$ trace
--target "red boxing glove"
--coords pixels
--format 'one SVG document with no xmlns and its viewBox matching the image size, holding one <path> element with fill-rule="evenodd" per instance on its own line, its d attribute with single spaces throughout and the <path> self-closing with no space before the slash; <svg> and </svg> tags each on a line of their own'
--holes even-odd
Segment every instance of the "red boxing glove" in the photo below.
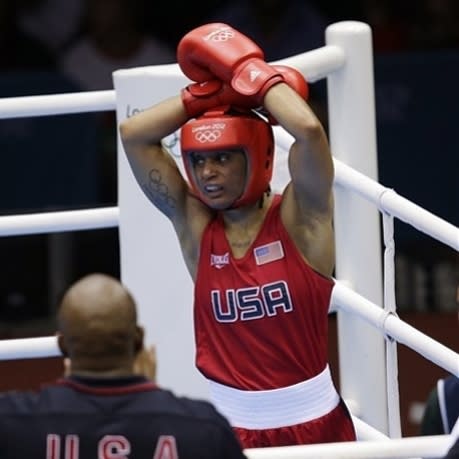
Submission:
<svg viewBox="0 0 459 459">
<path fill-rule="evenodd" d="M 260 106 L 255 99 L 251 97 L 242 95 L 235 91 L 228 84 L 216 79 L 205 81 L 206 82 L 192 84 L 182 89 L 181 96 L 184 107 L 187 113 L 190 118 L 196 117 L 209 110 L 219 106 L 229 106 L 238 107 L 246 109 L 251 109 Z"/>
<path fill-rule="evenodd" d="M 286 84 L 288 85 L 300 95 L 302 99 L 306 101 L 309 96 L 309 87 L 307 82 L 302 74 L 296 69 L 292 67 L 281 65 L 274 65 L 275 70 L 279 72 L 283 77 Z M 276 125 L 278 124 L 274 117 L 262 108 L 259 112 L 263 115 L 267 117 L 271 125 Z"/>
<path fill-rule="evenodd" d="M 300 95 L 302 99 L 307 100 L 309 96 L 309 87 L 307 82 L 301 72 L 300 72 L 295 68 L 283 65 L 274 65 L 275 70 L 279 72 L 283 76 L 285 83 L 289 86 Z"/>
<path fill-rule="evenodd" d="M 271 86 L 284 80 L 282 75 L 264 61 L 264 53 L 254 42 L 244 35 L 231 27 L 223 23 L 211 23 L 194 29 L 182 38 L 177 49 L 177 61 L 184 74 L 194 81 L 201 82 L 217 77 L 223 81 L 231 84 L 234 90 L 248 96 L 254 96 L 260 104 L 263 100 L 264 95 Z"/>
</svg>

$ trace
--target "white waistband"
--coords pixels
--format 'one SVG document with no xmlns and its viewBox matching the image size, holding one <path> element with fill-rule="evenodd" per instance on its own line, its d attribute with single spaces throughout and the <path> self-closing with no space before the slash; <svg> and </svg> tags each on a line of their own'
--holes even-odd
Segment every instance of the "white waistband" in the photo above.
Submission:
<svg viewBox="0 0 459 459">
<path fill-rule="evenodd" d="M 318 375 L 306 381 L 278 389 L 255 391 L 245 391 L 226 386 L 210 380 L 210 396 L 215 406 L 229 421 L 232 426 L 250 429 L 265 429 L 289 426 L 314 420 L 332 411 L 338 404 L 340 399 L 332 381 L 328 364 L 325 369 Z"/>
</svg>

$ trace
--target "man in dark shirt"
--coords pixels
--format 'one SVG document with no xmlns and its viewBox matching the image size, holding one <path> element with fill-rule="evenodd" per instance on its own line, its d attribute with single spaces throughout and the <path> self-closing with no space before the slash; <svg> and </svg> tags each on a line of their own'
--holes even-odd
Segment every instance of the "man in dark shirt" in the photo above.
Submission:
<svg viewBox="0 0 459 459">
<path fill-rule="evenodd" d="M 68 375 L 36 393 L 9 392 L 0 396 L 0 458 L 7 459 L 33 457 L 44 457 L 48 459 L 96 457 L 106 459 L 120 458 L 151 459 L 200 459 L 241 459 L 245 456 L 226 419 L 220 415 L 210 403 L 176 396 L 172 392 L 157 387 L 154 382 L 133 372 L 135 357 L 143 347 L 143 330 L 137 323 L 135 302 L 128 290 L 117 280 L 102 274 L 92 274 L 75 283 L 64 295 L 58 314 L 58 340 L 61 351 L 71 362 Z"/>
<path fill-rule="evenodd" d="M 433 435 L 450 434 L 455 424 L 459 417 L 459 378 L 454 375 L 448 375 L 447 377 L 439 379 L 436 385 L 431 391 L 427 400 L 421 424 L 421 435 Z"/>
</svg>

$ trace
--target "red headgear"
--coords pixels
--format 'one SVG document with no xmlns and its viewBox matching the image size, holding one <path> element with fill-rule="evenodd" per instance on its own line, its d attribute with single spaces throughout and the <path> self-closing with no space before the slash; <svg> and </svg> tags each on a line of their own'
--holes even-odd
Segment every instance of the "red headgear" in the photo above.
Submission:
<svg viewBox="0 0 459 459">
<path fill-rule="evenodd" d="M 181 151 L 186 173 L 193 191 L 203 202 L 207 204 L 206 198 L 198 189 L 190 156 L 198 151 L 200 154 L 222 150 L 240 149 L 245 153 L 247 161 L 247 172 L 246 183 L 243 193 L 230 207 L 234 208 L 256 202 L 269 187 L 273 170 L 274 141 L 272 128 L 270 124 L 257 115 L 251 112 L 227 114 L 223 108 L 219 111 L 215 110 L 207 112 L 196 119 L 191 120 L 181 127 Z"/>
</svg>

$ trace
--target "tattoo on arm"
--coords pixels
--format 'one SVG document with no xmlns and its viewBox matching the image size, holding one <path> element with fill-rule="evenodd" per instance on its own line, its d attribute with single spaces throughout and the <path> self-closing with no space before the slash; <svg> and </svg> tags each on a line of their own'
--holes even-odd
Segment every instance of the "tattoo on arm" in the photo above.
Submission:
<svg viewBox="0 0 459 459">
<path fill-rule="evenodd" d="M 151 169 L 148 175 L 148 182 L 143 185 L 143 189 L 148 198 L 153 202 L 156 207 L 167 215 L 171 211 L 176 208 L 176 199 L 170 195 L 168 187 L 163 181 L 159 169 Z"/>
</svg>

